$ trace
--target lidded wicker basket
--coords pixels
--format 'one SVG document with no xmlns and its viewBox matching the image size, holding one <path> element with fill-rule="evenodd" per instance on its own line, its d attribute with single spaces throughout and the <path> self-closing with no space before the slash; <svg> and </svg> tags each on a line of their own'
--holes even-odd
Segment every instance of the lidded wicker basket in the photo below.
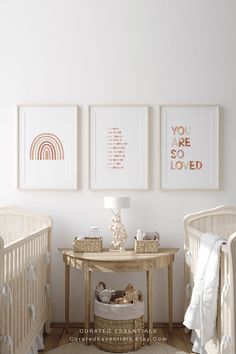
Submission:
<svg viewBox="0 0 236 354">
<path fill-rule="evenodd" d="M 117 353 L 122 353 L 134 351 L 139 349 L 143 346 L 144 342 L 144 302 L 138 302 L 134 304 L 107 304 L 99 302 L 95 298 L 94 303 L 94 331 L 96 339 L 94 342 L 97 348 L 105 351 Z"/>
</svg>

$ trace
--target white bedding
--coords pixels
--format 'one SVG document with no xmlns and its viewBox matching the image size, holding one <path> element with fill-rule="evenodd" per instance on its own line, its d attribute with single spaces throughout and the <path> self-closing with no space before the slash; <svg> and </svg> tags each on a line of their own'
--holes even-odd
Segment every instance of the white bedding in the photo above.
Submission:
<svg viewBox="0 0 236 354">
<path fill-rule="evenodd" d="M 27 354 L 38 354 L 38 350 L 39 351 L 44 349 L 43 336 L 43 331 L 42 329 L 36 338 L 32 346 L 31 345 L 31 349 L 29 353 Z"/>
<path fill-rule="evenodd" d="M 217 300 L 218 295 L 219 277 L 220 249 L 225 240 L 213 234 L 202 234 L 197 263 L 196 273 L 191 301 L 184 318 L 184 324 L 188 329 L 199 330 L 199 338 L 197 335 L 194 341 L 193 350 L 194 352 L 204 354 L 205 350 L 204 348 L 206 343 L 215 336 L 216 330 Z"/>
</svg>

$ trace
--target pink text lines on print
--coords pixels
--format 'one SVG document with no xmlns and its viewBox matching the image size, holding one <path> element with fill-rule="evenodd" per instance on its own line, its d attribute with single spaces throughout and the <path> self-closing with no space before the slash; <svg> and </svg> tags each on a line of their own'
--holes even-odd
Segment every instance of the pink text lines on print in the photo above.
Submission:
<svg viewBox="0 0 236 354">
<path fill-rule="evenodd" d="M 30 152 L 30 160 L 64 160 L 64 151 L 63 146 L 60 140 L 56 135 L 49 133 L 44 133 L 37 135 L 34 139 L 31 145 Z"/>
</svg>

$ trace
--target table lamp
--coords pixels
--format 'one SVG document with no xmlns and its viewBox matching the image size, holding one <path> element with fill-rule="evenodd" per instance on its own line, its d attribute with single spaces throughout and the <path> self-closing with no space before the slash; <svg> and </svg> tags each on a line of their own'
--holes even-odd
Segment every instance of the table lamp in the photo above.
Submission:
<svg viewBox="0 0 236 354">
<path fill-rule="evenodd" d="M 128 197 L 124 197 L 106 196 L 108 197 L 104 197 L 104 208 L 109 209 L 110 209 L 113 215 L 111 221 L 114 223 L 108 228 L 112 231 L 113 235 L 113 239 L 111 243 L 111 250 L 124 251 L 125 251 L 125 243 L 128 237 L 125 226 L 121 224 L 121 209 L 128 208 L 130 207 L 130 198 Z"/>
</svg>

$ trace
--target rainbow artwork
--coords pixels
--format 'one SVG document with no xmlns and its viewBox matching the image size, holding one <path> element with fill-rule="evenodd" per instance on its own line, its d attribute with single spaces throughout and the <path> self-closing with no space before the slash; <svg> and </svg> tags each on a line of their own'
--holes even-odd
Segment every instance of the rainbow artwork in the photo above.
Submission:
<svg viewBox="0 0 236 354">
<path fill-rule="evenodd" d="M 63 146 L 60 140 L 56 135 L 49 133 L 43 133 L 36 136 L 33 141 L 30 148 L 30 160 L 64 160 L 64 151 Z"/>
</svg>

